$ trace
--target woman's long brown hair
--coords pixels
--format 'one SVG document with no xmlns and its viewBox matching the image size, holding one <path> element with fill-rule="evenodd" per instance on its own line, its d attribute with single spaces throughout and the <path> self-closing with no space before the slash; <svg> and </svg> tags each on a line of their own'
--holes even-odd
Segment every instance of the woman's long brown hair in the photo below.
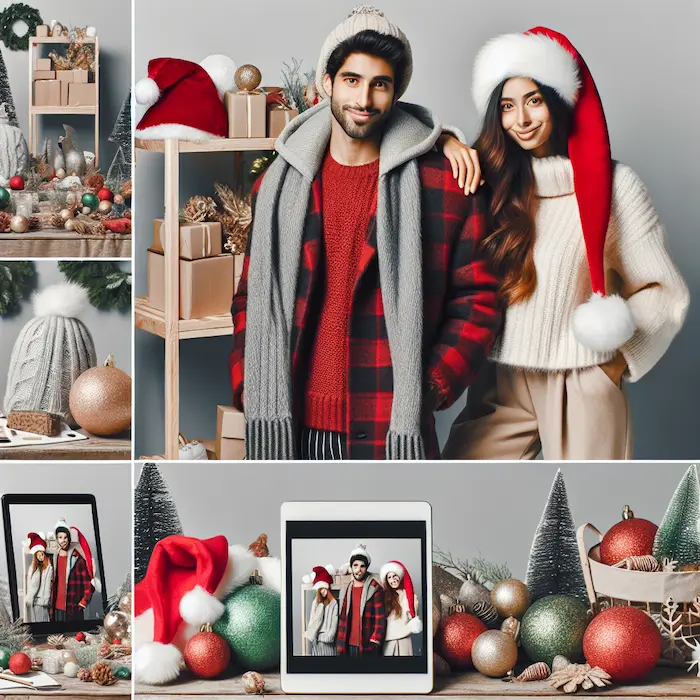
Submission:
<svg viewBox="0 0 700 700">
<path fill-rule="evenodd" d="M 394 589 L 389 585 L 388 581 L 386 582 L 385 597 L 385 609 L 387 617 L 393 612 L 397 618 L 401 619 L 403 612 L 398 593 L 399 590 L 403 589 L 403 580 L 401 580 L 398 589 Z"/>
<path fill-rule="evenodd" d="M 500 103 L 503 87 L 508 80 L 504 80 L 492 92 L 479 136 L 473 146 L 478 152 L 484 178 L 490 189 L 489 215 L 492 232 L 484 241 L 483 245 L 502 280 L 501 292 L 509 305 L 525 300 L 533 294 L 536 286 L 536 274 L 534 258 L 536 198 L 531 155 L 506 134 L 502 126 Z M 549 142 L 551 154 L 568 156 L 567 142 L 571 123 L 571 110 L 552 88 L 536 83 L 549 110 L 553 126 Z"/>
<path fill-rule="evenodd" d="M 45 571 L 49 564 L 48 554 L 44 553 L 44 558 L 43 562 L 39 563 L 39 561 L 37 557 L 37 553 L 34 553 L 32 563 L 32 571 L 37 570 L 35 569 L 40 568 L 41 572 Z"/>
<path fill-rule="evenodd" d="M 327 590 L 328 591 L 327 595 L 325 599 L 321 596 L 320 590 L 321 589 L 317 590 L 316 599 L 317 603 L 324 604 L 322 605 L 326 606 L 331 603 L 335 598 L 332 593 L 329 587 Z"/>
</svg>

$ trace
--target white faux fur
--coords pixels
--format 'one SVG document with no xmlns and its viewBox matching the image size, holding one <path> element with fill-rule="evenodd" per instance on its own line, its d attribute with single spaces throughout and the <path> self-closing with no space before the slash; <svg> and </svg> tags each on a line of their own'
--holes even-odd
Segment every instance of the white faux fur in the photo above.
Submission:
<svg viewBox="0 0 700 700">
<path fill-rule="evenodd" d="M 35 317 L 54 316 L 61 316 L 71 318 L 77 317 L 84 312 L 88 304 L 88 295 L 85 288 L 75 283 L 63 283 L 49 286 L 33 295 L 32 303 Z"/>
<path fill-rule="evenodd" d="M 186 622 L 194 626 L 199 627 L 206 624 L 212 624 L 221 617 L 224 611 L 224 605 L 214 596 L 210 594 L 201 586 L 196 586 L 192 590 L 188 591 L 180 600 L 179 610 L 182 617 Z"/>
<path fill-rule="evenodd" d="M 618 349 L 633 336 L 636 328 L 634 319 L 628 306 L 624 299 L 617 295 L 609 295 L 604 297 L 600 294 L 593 294 L 588 301 L 576 308 L 573 315 L 573 331 L 576 338 L 582 345 L 595 351 L 604 352 L 610 352 Z"/>
<path fill-rule="evenodd" d="M 384 584 L 389 573 L 394 573 L 398 575 L 401 580 L 404 578 L 404 569 L 400 565 L 390 562 L 385 564 L 381 567 L 379 575 L 380 581 Z"/>
<path fill-rule="evenodd" d="M 173 681 L 179 676 L 183 663 L 182 653 L 173 645 L 154 642 L 142 643 L 134 652 L 133 661 L 134 678 L 138 682 L 153 685 L 157 685 Z"/>
<path fill-rule="evenodd" d="M 257 568 L 262 578 L 264 586 L 281 593 L 281 565 L 279 559 L 272 557 L 258 558 L 249 550 L 240 545 L 233 545 L 229 547 L 228 563 L 224 575 L 214 594 L 217 598 L 222 599 L 229 592 L 243 585 L 247 584 L 252 573 Z"/>
<path fill-rule="evenodd" d="M 198 142 L 222 137 L 205 131 L 181 124 L 159 124 L 161 125 L 135 130 L 135 137 L 144 140 L 158 140 L 173 139 Z"/>
<path fill-rule="evenodd" d="M 156 103 L 160 97 L 160 90 L 156 82 L 152 78 L 146 77 L 136 82 L 134 89 L 134 96 L 137 103 L 150 106 Z"/>
<path fill-rule="evenodd" d="M 101 593 L 102 592 L 102 588 L 101 581 L 96 578 L 92 578 L 90 582 L 94 588 L 97 593 Z"/>
<path fill-rule="evenodd" d="M 472 96 L 480 116 L 485 114 L 492 92 L 503 80 L 513 77 L 527 77 L 553 88 L 570 106 L 575 103 L 581 83 L 577 64 L 574 58 L 563 46 L 553 39 L 542 35 L 530 34 L 507 34 L 493 38 L 480 50 L 474 63 L 472 83 Z"/>
<path fill-rule="evenodd" d="M 205 58 L 200 64 L 209 75 L 217 88 L 219 95 L 222 99 L 225 93 L 235 89 L 235 74 L 237 69 L 237 65 L 230 57 L 216 53 Z"/>
<path fill-rule="evenodd" d="M 423 630 L 423 626 L 422 622 L 419 617 L 414 617 L 409 621 L 408 626 L 409 631 L 413 634 L 420 634 Z"/>
</svg>

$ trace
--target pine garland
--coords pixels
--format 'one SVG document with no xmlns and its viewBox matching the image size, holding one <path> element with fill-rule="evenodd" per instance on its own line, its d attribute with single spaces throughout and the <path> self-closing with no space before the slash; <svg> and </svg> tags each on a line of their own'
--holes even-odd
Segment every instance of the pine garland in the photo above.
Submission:
<svg viewBox="0 0 700 700">
<path fill-rule="evenodd" d="M 23 623 L 20 618 L 7 625 L 0 627 L 0 647 L 8 650 L 13 653 L 21 650 L 26 644 L 30 642 L 32 638 L 29 626 Z"/>
<path fill-rule="evenodd" d="M 13 312 L 18 308 L 21 300 L 25 298 L 31 288 L 36 272 L 34 263 L 29 261 L 0 263 L 0 316 Z"/>
<path fill-rule="evenodd" d="M 119 264 L 114 262 L 64 262 L 58 262 L 59 270 L 64 273 L 69 281 L 79 284 L 87 289 L 90 303 L 96 308 L 102 310 L 114 310 L 125 312 L 131 308 L 131 297 L 132 277 L 131 272 L 127 272 L 120 269 Z"/>
</svg>

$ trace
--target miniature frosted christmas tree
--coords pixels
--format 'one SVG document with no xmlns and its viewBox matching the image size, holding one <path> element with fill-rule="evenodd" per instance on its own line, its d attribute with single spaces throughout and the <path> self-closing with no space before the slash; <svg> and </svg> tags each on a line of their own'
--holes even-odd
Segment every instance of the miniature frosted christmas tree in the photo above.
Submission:
<svg viewBox="0 0 700 700">
<path fill-rule="evenodd" d="M 151 554 L 157 542 L 168 536 L 182 533 L 182 526 L 177 511 L 166 484 L 156 465 L 148 462 L 143 468 L 140 478 L 135 490 L 134 505 L 134 562 L 135 584 L 142 580 L 146 573 Z"/>
<path fill-rule="evenodd" d="M 117 151 L 105 177 L 105 183 L 114 192 L 119 192 L 123 184 L 131 178 L 131 161 L 132 157 L 131 140 L 131 90 L 125 98 L 108 140 L 118 145 Z"/>
<path fill-rule="evenodd" d="M 679 566 L 700 564 L 700 486 L 698 476 L 697 466 L 693 465 L 687 471 L 676 489 L 655 537 L 653 552 L 659 563 L 666 559 L 677 562 Z"/>
<path fill-rule="evenodd" d="M 533 540 L 527 569 L 526 584 L 534 601 L 549 595 L 562 594 L 575 597 L 583 601 L 587 601 L 586 588 L 578 550 L 575 527 L 562 474 L 559 469 L 554 479 L 547 502 Z"/>
<path fill-rule="evenodd" d="M 6 110 L 10 125 L 17 127 L 19 126 L 10 86 L 7 70 L 2 53 L 0 50 L 0 104 L 5 102 Z"/>
</svg>

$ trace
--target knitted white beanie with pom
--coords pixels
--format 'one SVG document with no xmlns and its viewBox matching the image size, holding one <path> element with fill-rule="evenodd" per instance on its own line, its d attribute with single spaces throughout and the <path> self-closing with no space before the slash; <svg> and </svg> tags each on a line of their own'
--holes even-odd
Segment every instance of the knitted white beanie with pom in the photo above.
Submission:
<svg viewBox="0 0 700 700">
<path fill-rule="evenodd" d="M 35 317 L 24 326 L 15 342 L 9 367 L 4 405 L 5 413 L 15 410 L 44 411 L 59 415 L 63 421 L 73 426 L 74 422 L 69 407 L 69 395 L 71 387 L 79 375 L 96 364 L 96 354 L 93 339 L 85 324 L 76 318 L 88 305 L 87 291 L 78 284 L 66 283 L 51 286 L 35 294 L 32 301 Z"/>
</svg>

